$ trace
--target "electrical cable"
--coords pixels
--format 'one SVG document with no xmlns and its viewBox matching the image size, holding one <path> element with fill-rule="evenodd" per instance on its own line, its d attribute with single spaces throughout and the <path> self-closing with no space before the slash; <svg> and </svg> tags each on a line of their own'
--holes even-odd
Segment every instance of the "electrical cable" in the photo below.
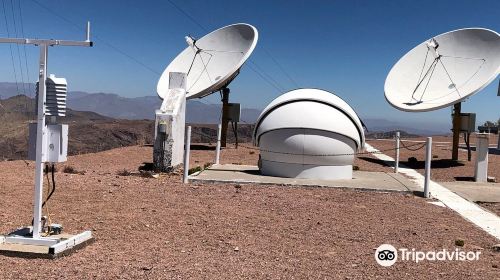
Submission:
<svg viewBox="0 0 500 280">
<path fill-rule="evenodd" d="M 51 235 L 51 230 L 50 225 L 52 224 L 51 220 L 49 207 L 48 203 L 47 203 L 50 197 L 53 193 L 53 192 L 54 191 L 50 192 L 50 185 L 51 187 L 49 176 L 49 166 L 47 163 L 46 167 L 47 171 L 46 173 L 47 185 L 47 197 L 43 205 L 45 205 L 45 209 L 47 214 L 47 218 L 46 222 L 48 222 L 47 231 L 45 235 L 44 236 L 46 237 Z M 54 166 L 52 164 L 52 175 L 53 173 L 53 168 Z"/>
<path fill-rule="evenodd" d="M 26 97 L 26 89 L 24 81 L 24 73 L 22 64 L 21 59 L 21 53 L 20 51 L 19 44 L 17 44 L 16 43 L 19 66 L 20 73 L 22 86 L 23 90 L 23 93 Z M 18 31 L 15 14 L 14 11 L 14 7 L 13 0 L 10 0 L 12 17 L 13 20 L 14 30 L 15 37 L 18 38 Z"/>
<path fill-rule="evenodd" d="M 16 94 L 19 94 L 19 87 L 18 83 L 16 67 L 15 66 L 14 57 L 11 44 L 9 44 L 10 53 L 11 57 L 12 64 L 14 75 L 15 80 L 16 88 L 17 89 Z M 9 24 L 8 26 L 7 14 L 5 6 L 5 0 L 2 0 L 3 12 L 6 26 L 7 36 L 8 37 L 10 37 Z"/>
<path fill-rule="evenodd" d="M 141 61 L 130 55 L 124 51 L 103 39 L 101 37 L 94 34 L 93 36 L 100 41 L 115 51 L 128 58 L 144 68 L 155 74 L 159 76 L 162 74 Z M 44 9 L 55 15 L 64 21 L 68 23 L 76 28 L 80 30 L 81 28 L 82 27 L 67 18 L 57 13 L 48 7 L 36 0 L 30 0 L 33 2 Z"/>
<path fill-rule="evenodd" d="M 23 44 L 24 57 L 25 63 L 26 76 L 28 84 L 29 97 L 33 100 L 29 100 L 30 103 L 31 101 L 31 109 L 27 108 L 26 109 L 28 112 L 29 110 L 28 115 L 30 116 L 28 121 L 31 120 L 35 120 L 36 116 L 36 111 L 34 108 L 34 91 L 32 86 L 33 86 L 31 82 L 30 83 L 29 73 L 30 73 L 29 69 L 27 55 L 26 46 L 27 45 Z M 24 26 L 23 15 L 22 11 L 21 0 L 19 0 L 18 3 L 19 14 L 20 24 L 21 37 L 25 39 Z"/>
<path fill-rule="evenodd" d="M 275 59 L 267 49 L 268 48 L 263 47 L 262 48 L 271 59 L 278 67 L 284 74 L 292 83 L 296 88 L 298 88 L 300 87 L 296 81 L 296 80 L 292 78 L 282 65 Z"/>
</svg>

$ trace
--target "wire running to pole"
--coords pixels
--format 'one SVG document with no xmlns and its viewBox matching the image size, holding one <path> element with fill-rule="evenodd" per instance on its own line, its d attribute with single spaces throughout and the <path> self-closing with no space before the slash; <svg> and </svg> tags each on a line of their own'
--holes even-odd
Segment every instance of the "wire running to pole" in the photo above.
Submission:
<svg viewBox="0 0 500 280">
<path fill-rule="evenodd" d="M 94 34 L 93 37 L 115 51 L 128 58 L 144 68 L 157 75 L 161 75 L 161 73 L 149 66 L 144 63 L 138 59 L 130 55 L 124 51 L 103 39 L 103 38 L 99 36 Z M 36 0 L 30 0 L 35 3 L 39 6 L 53 14 L 69 24 L 75 27 L 79 30 L 83 29 L 82 28 L 82 27 L 74 22 L 54 11 L 50 8 L 48 7 Z"/>
<path fill-rule="evenodd" d="M 16 87 L 16 94 L 19 94 L 19 87 L 18 82 L 16 69 L 14 59 L 14 57 L 11 44 L 9 44 L 10 53 L 11 57 L 12 64 L 14 75 Z M 5 24 L 8 38 L 9 36 L 10 38 L 10 33 L 8 21 L 7 16 L 6 8 L 5 4 L 5 0 L 2 0 L 3 14 L 4 14 Z"/>
<path fill-rule="evenodd" d="M 20 76 L 21 76 L 21 81 L 22 85 L 21 86 L 23 90 L 23 94 L 26 95 L 26 89 L 24 81 L 24 73 L 21 58 L 21 54 L 19 44 L 16 44 L 17 50 L 18 59 Z M 14 33 L 16 38 L 18 38 L 18 30 L 16 21 L 16 17 L 14 11 L 14 7 L 13 0 L 10 0 L 12 17 L 14 29 Z"/>
<path fill-rule="evenodd" d="M 300 87 L 296 80 L 292 78 L 282 65 L 280 64 L 268 50 L 268 49 L 263 46 L 262 48 L 271 59 L 278 67 L 283 74 L 289 79 L 296 88 L 298 88 Z"/>
<path fill-rule="evenodd" d="M 278 90 L 279 93 L 283 93 L 284 91 L 283 87 L 274 79 L 268 74 L 260 68 L 256 63 L 251 60 L 249 60 L 250 64 L 248 64 L 249 68 L 253 70 L 260 78 L 277 90 Z M 168 1 L 172 6 L 189 19 L 196 25 L 206 32 L 209 32 L 209 30 L 182 8 L 173 1 L 172 0 L 168 0 Z M 272 60 L 277 61 L 268 53 Z M 282 67 L 279 65 L 280 70 Z M 259 68 L 259 70 L 255 69 Z M 284 74 L 287 75 L 288 77 L 288 74 Z"/>
</svg>

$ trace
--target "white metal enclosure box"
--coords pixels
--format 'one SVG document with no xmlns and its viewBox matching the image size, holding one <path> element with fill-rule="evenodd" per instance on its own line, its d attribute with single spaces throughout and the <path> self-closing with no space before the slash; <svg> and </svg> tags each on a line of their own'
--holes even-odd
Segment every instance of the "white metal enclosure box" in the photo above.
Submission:
<svg viewBox="0 0 500 280">
<path fill-rule="evenodd" d="M 47 143 L 42 147 L 42 162 L 65 162 L 67 159 L 68 137 L 68 124 L 51 124 L 46 126 L 45 131 L 43 135 L 43 143 Z M 28 160 L 36 160 L 36 145 L 37 123 L 29 123 L 29 139 Z"/>
</svg>

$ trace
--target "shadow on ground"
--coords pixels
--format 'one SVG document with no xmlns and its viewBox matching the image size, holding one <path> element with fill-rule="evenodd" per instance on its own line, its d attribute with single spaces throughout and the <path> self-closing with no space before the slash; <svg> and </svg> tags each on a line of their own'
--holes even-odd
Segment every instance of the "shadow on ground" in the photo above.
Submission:
<svg viewBox="0 0 500 280">
<path fill-rule="evenodd" d="M 448 168 L 455 167 L 464 166 L 465 164 L 461 162 L 454 161 L 450 159 L 440 159 L 438 160 L 432 160 L 431 164 L 432 168 Z M 420 161 L 416 160 L 418 161 L 400 161 L 400 164 L 413 169 L 425 169 L 425 161 Z M 376 164 L 383 166 L 387 166 L 387 164 L 383 160 L 371 158 L 369 157 L 359 157 L 359 159 Z"/>
<path fill-rule="evenodd" d="M 190 148 L 192 149 L 190 150 L 215 150 L 216 148 L 215 146 L 211 146 L 200 144 L 191 144 Z"/>
<path fill-rule="evenodd" d="M 385 162 L 385 161 L 378 159 L 367 157 L 359 157 L 357 158 L 371 163 L 377 164 L 383 166 L 388 166 Z"/>
</svg>

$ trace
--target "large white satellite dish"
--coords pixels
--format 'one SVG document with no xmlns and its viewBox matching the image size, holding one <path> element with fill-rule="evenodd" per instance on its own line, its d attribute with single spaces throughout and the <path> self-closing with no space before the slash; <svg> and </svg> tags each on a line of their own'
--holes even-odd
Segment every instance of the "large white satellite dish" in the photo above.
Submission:
<svg viewBox="0 0 500 280">
<path fill-rule="evenodd" d="M 417 112 L 430 111 L 446 107 L 462 101 L 481 90 L 494 80 L 500 72 L 500 35 L 492 30 L 481 28 L 468 28 L 448 32 L 428 39 L 411 50 L 396 63 L 388 74 L 385 83 L 385 97 L 390 104 L 400 110 Z"/>
<path fill-rule="evenodd" d="M 215 92 L 220 90 L 229 84 L 238 74 L 241 67 L 251 54 L 255 47 L 258 39 L 258 33 L 255 27 L 251 25 L 243 23 L 239 23 L 220 28 L 196 40 L 190 36 L 186 37 L 188 47 L 183 51 L 167 66 L 160 79 L 157 86 L 157 94 L 163 99 L 168 95 L 169 87 L 169 72 L 181 72 L 187 74 L 186 83 L 187 98 L 201 98 Z"/>
</svg>

